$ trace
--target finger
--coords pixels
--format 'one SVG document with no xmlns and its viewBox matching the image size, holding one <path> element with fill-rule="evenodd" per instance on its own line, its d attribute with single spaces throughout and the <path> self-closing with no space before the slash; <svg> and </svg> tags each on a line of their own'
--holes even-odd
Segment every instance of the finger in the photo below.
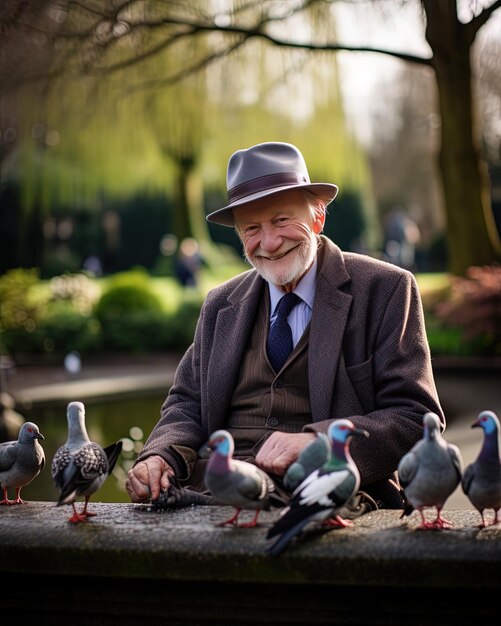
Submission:
<svg viewBox="0 0 501 626">
<path fill-rule="evenodd" d="M 137 495 L 134 491 L 131 485 L 129 480 L 126 480 L 125 484 L 125 488 L 132 502 L 140 502 L 140 500 Z"/>
<path fill-rule="evenodd" d="M 270 471 L 274 474 L 278 476 L 283 476 L 290 463 L 289 454 L 283 454 L 277 457 L 272 460 L 271 465 Z"/>
<path fill-rule="evenodd" d="M 131 469 L 128 475 L 131 489 L 140 500 L 144 500 L 148 499 L 151 495 L 150 487 L 148 483 L 145 483 L 138 479 Z"/>
<path fill-rule="evenodd" d="M 156 463 L 147 464 L 150 495 L 152 500 L 156 500 L 160 495 L 162 484 L 163 475 L 162 470 L 160 465 Z"/>
<path fill-rule="evenodd" d="M 170 475 L 168 471 L 167 470 L 163 472 L 161 476 L 160 483 L 161 488 L 164 492 L 168 490 L 170 486 Z"/>
</svg>

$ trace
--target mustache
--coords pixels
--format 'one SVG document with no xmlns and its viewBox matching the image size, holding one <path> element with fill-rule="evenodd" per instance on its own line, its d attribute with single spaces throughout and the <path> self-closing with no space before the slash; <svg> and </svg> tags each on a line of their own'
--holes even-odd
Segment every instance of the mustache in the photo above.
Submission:
<svg viewBox="0 0 501 626">
<path fill-rule="evenodd" d="M 300 249 L 305 246 L 305 242 L 300 242 L 297 244 L 291 246 L 284 250 L 281 250 L 279 254 L 271 256 L 259 250 L 255 251 L 252 256 L 253 258 L 271 260 L 275 260 L 281 258 L 293 250 Z"/>
</svg>

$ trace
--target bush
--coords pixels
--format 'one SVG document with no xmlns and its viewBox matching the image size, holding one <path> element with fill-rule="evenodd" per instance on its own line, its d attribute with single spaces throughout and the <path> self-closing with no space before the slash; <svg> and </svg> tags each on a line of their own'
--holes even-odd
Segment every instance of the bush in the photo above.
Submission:
<svg viewBox="0 0 501 626">
<path fill-rule="evenodd" d="M 66 302 L 71 304 L 75 310 L 83 314 L 90 314 L 95 303 L 98 299 L 100 295 L 100 290 L 96 281 L 81 273 L 74 274 L 66 273 L 62 275 L 53 277 L 49 282 L 50 296 L 50 303 Z"/>
<path fill-rule="evenodd" d="M 177 310 L 169 317 L 162 337 L 162 341 L 166 347 L 176 350 L 185 350 L 190 346 L 193 340 L 196 326 L 203 300 L 202 296 L 193 293 L 193 296 L 185 298 L 180 304 Z"/>
<path fill-rule="evenodd" d="M 475 266 L 468 269 L 465 278 L 451 277 L 451 286 L 445 298 L 435 305 L 434 312 L 437 320 L 444 329 L 454 330 L 457 334 L 457 342 L 463 345 L 459 352 L 488 356 L 501 355 L 501 266 L 494 265 L 481 267 Z"/>
<path fill-rule="evenodd" d="M 120 350 L 145 351 L 158 349 L 160 343 L 159 338 L 165 334 L 166 316 L 163 312 L 161 302 L 148 286 L 134 280 L 129 284 L 120 280 L 112 283 L 112 286 L 102 295 L 95 308 L 95 315 L 101 325 L 102 333 L 103 347 L 107 349 Z"/>
<path fill-rule="evenodd" d="M 98 351 L 101 345 L 101 336 L 99 324 L 96 319 L 81 314 L 69 308 L 65 310 L 61 310 L 52 312 L 43 317 L 33 329 L 15 328 L 6 329 L 3 334 L 3 340 L 4 346 L 9 354 L 15 357 L 25 354 L 54 354 L 63 355 L 73 350 L 83 353 Z"/>
<path fill-rule="evenodd" d="M 37 301 L 34 295 L 34 289 L 39 281 L 39 270 L 34 268 L 30 269 L 17 268 L 6 272 L 0 279 L 0 328 L 5 329 L 20 329 L 28 331 L 32 331 L 37 327 L 38 321 L 45 311 L 44 304 Z"/>
<path fill-rule="evenodd" d="M 168 318 L 164 313 L 151 311 L 132 311 L 115 316 L 104 317 L 102 323 L 102 340 L 104 349 L 118 351 L 129 351 L 138 353 L 168 349 L 170 345 L 165 345 L 163 338 L 167 334 Z"/>
<path fill-rule="evenodd" d="M 157 313 L 162 312 L 162 306 L 159 299 L 148 287 L 136 285 L 124 285 L 112 287 L 102 295 L 95 308 L 95 314 L 101 322 L 126 314 L 142 312 Z"/>
</svg>

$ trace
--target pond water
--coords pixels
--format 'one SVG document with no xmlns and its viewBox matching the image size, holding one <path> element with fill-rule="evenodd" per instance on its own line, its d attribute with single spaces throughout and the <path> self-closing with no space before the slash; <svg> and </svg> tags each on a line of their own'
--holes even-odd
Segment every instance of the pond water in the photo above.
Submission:
<svg viewBox="0 0 501 626">
<path fill-rule="evenodd" d="M 127 472 L 136 458 L 146 439 L 159 418 L 161 406 L 166 395 L 153 396 L 103 400 L 98 402 L 86 401 L 86 426 L 90 438 L 104 447 L 121 439 L 123 443 L 123 449 L 112 474 L 108 478 L 98 492 L 91 498 L 90 502 L 131 502 L 124 486 Z M 46 463 L 44 468 L 38 476 L 21 491 L 22 499 L 36 501 L 58 501 L 58 492 L 52 482 L 50 466 L 55 452 L 67 439 L 66 403 L 60 405 L 35 407 L 29 411 L 23 411 L 24 418 L 37 424 L 46 440 L 40 442 L 45 451 Z M 9 497 L 14 498 L 14 493 L 9 493 Z"/>
</svg>

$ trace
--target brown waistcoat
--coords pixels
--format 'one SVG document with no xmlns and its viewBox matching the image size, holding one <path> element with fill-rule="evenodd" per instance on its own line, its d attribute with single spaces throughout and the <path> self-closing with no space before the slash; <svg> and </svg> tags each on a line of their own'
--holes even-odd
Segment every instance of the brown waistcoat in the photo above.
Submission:
<svg viewBox="0 0 501 626">
<path fill-rule="evenodd" d="M 254 457 L 265 438 L 275 430 L 287 432 L 301 432 L 304 425 L 311 422 L 307 369 L 307 348 L 309 329 L 308 327 L 280 372 L 276 373 L 269 362 L 266 351 L 266 343 L 269 326 L 269 297 L 266 289 L 257 311 L 256 320 L 246 348 L 232 400 L 227 425 L 235 440 L 235 457 Z"/>
<path fill-rule="evenodd" d="M 269 362 L 266 351 L 267 334 L 269 329 L 269 294 L 265 288 L 256 315 L 256 319 L 245 351 L 231 403 L 229 414 L 225 428 L 232 434 L 235 443 L 234 458 L 253 462 L 258 451 L 264 440 L 277 430 L 287 432 L 301 432 L 304 425 L 311 422 L 307 367 L 309 326 L 305 330 L 300 340 L 279 373 L 275 372 Z M 188 478 L 180 480 L 182 484 L 188 484 L 192 489 L 203 490 L 205 486 L 203 480 L 207 458 L 199 458 L 193 463 L 188 463 Z"/>
</svg>

